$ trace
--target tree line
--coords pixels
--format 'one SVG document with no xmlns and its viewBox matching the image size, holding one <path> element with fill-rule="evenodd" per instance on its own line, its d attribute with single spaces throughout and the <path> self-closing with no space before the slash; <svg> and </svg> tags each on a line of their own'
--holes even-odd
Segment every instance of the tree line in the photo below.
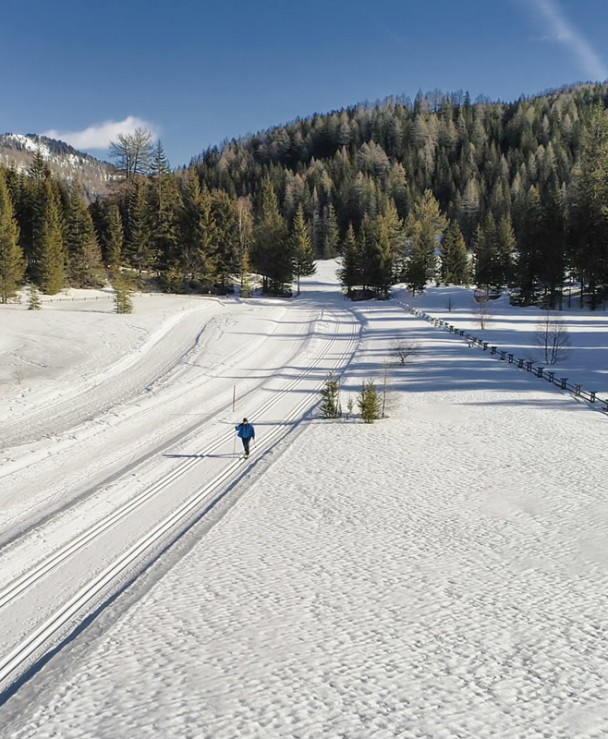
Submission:
<svg viewBox="0 0 608 739">
<path fill-rule="evenodd" d="M 257 204 L 247 197 L 234 198 L 221 189 L 209 189 L 200 179 L 195 168 L 172 173 L 160 142 L 154 144 L 149 133 L 140 129 L 133 134 L 121 135 L 111 150 L 121 176 L 112 194 L 88 204 L 79 186 L 67 186 L 52 175 L 41 153 L 37 153 L 28 171 L 19 173 L 13 168 L 0 168 L 0 303 L 12 299 L 26 280 L 50 296 L 67 287 L 96 287 L 129 279 L 132 286 L 149 284 L 151 280 L 167 292 L 209 291 L 228 292 L 236 280 L 246 292 L 252 271 L 261 275 L 265 290 L 284 294 L 298 277 L 315 272 L 314 255 L 308 225 L 300 208 L 289 223 L 283 217 L 271 182 L 262 183 Z"/>
<path fill-rule="evenodd" d="M 314 269 L 314 259 L 343 255 L 341 278 L 345 287 L 384 295 L 395 281 L 405 281 L 415 291 L 422 290 L 430 278 L 448 283 L 519 287 L 523 303 L 542 298 L 551 305 L 560 304 L 564 279 L 576 279 L 594 307 L 608 290 L 608 85 L 580 85 L 509 103 L 470 100 L 466 93 L 418 95 L 414 101 L 396 98 L 306 118 L 209 149 L 184 168 L 172 172 L 162 147 L 144 130 L 118 137 L 110 153 L 121 175 L 111 195 L 87 204 L 79 190 L 55 180 L 39 155 L 28 172 L 0 169 L 0 300 L 6 300 L 25 279 L 49 294 L 68 286 L 96 286 L 125 270 L 142 281 L 153 279 L 164 291 L 229 290 L 236 280 L 246 290 L 251 271 L 260 275 L 265 290 L 281 294 Z"/>
<path fill-rule="evenodd" d="M 473 104 L 466 93 L 418 95 L 414 101 L 398 98 L 310 117 L 210 149 L 193 160 L 202 182 L 236 196 L 250 196 L 266 178 L 274 184 L 284 217 L 289 220 L 300 205 L 310 225 L 315 253 L 326 258 L 339 250 L 350 256 L 342 274 L 346 288 L 357 285 L 381 292 L 395 279 L 405 279 L 414 290 L 421 289 L 429 278 L 455 282 L 471 280 L 488 287 L 519 286 L 523 303 L 537 300 L 540 293 L 549 304 L 561 302 L 564 279 L 576 279 L 594 307 L 608 289 L 608 112 L 608 84 L 583 84 L 508 103 L 479 100 Z M 463 242 L 468 258 L 463 263 Z"/>
</svg>

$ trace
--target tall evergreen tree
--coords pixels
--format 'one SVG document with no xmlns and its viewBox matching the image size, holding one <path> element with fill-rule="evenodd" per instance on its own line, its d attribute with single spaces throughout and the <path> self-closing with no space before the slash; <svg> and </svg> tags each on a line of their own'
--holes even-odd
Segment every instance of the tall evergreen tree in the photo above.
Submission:
<svg viewBox="0 0 608 739">
<path fill-rule="evenodd" d="M 497 275 L 496 280 L 499 285 L 511 284 L 514 276 L 514 262 L 516 255 L 516 240 L 510 215 L 505 213 L 500 219 L 496 228 L 496 261 Z"/>
<path fill-rule="evenodd" d="M 468 251 L 461 231 L 457 221 L 451 221 L 443 238 L 440 249 L 441 260 L 440 271 L 441 280 L 446 284 L 464 285 L 469 283 L 470 277 L 470 265 Z"/>
<path fill-rule="evenodd" d="M 275 187 L 270 180 L 266 179 L 262 184 L 260 214 L 255 225 L 251 256 L 252 264 L 255 271 L 263 276 L 263 290 L 277 293 L 283 293 L 286 285 L 292 281 L 293 275 L 293 266 L 288 229 L 279 209 Z"/>
<path fill-rule="evenodd" d="M 214 221 L 217 233 L 217 254 L 216 278 L 223 291 L 228 291 L 230 278 L 240 275 L 241 262 L 240 241 L 241 233 L 239 229 L 239 214 L 237 202 L 226 193 L 218 190 L 210 194 Z"/>
<path fill-rule="evenodd" d="M 106 257 L 107 267 L 112 275 L 117 275 L 120 270 L 122 262 L 122 254 L 124 242 L 124 231 L 122 219 L 118 206 L 113 205 L 108 209 L 107 220 Z"/>
<path fill-rule="evenodd" d="M 608 284 L 608 111 L 598 107 L 592 112 L 588 128 L 585 134 L 580 162 L 575 173 L 570 195 L 571 233 L 573 246 L 572 259 L 581 281 L 581 306 L 585 282 L 589 285 L 592 307 L 596 308 L 597 288 L 599 284 Z"/>
<path fill-rule="evenodd" d="M 518 240 L 518 259 L 517 263 L 518 281 L 521 287 L 524 301 L 528 303 L 533 302 L 536 288 L 543 270 L 543 254 L 541 245 L 544 239 L 544 234 L 540 196 L 537 186 L 532 186 L 529 190 L 524 213 L 521 222 Z"/>
<path fill-rule="evenodd" d="M 342 266 L 339 272 L 339 278 L 342 284 L 346 289 L 346 294 L 350 297 L 353 287 L 363 284 L 363 273 L 361 251 L 351 223 L 349 225 L 341 249 L 343 255 L 342 260 Z"/>
<path fill-rule="evenodd" d="M 434 278 L 436 269 L 436 251 L 438 247 L 438 240 L 442 235 L 447 225 L 447 221 L 440 210 L 439 203 L 428 189 L 416 204 L 406 220 L 405 229 L 407 238 L 406 244 L 409 248 L 409 253 L 405 271 L 405 279 L 413 293 L 424 291 L 427 281 Z"/>
<path fill-rule="evenodd" d="M 16 295 L 25 275 L 25 260 L 23 252 L 18 243 L 19 229 L 14 213 L 13 205 L 3 172 L 0 169 L 0 303 L 6 303 Z"/>
<path fill-rule="evenodd" d="M 291 240 L 291 249 L 293 257 L 293 271 L 296 278 L 297 286 L 297 294 L 300 295 L 300 278 L 303 276 L 308 276 L 316 273 L 316 268 L 308 224 L 305 219 L 302 205 L 299 205 L 295 215 L 292 227 Z"/>
<path fill-rule="evenodd" d="M 49 178 L 35 183 L 35 201 L 33 217 L 34 224 L 33 235 L 32 258 L 30 264 L 34 283 L 45 293 L 49 295 L 55 294 L 65 287 L 66 281 L 66 257 L 63 232 L 63 220 L 58 192 Z"/>
<path fill-rule="evenodd" d="M 90 287 L 100 287 L 103 283 L 103 270 L 101 252 L 88 206 L 76 188 L 72 188 L 69 194 L 69 199 L 65 225 L 65 246 L 67 253 L 70 284 L 75 287 L 83 288 Z"/>
<path fill-rule="evenodd" d="M 127 230 L 123 253 L 123 257 L 129 265 L 136 269 L 140 279 L 144 272 L 153 269 L 156 265 L 156 254 L 153 249 L 151 230 L 151 221 L 149 205 L 147 184 L 142 180 L 135 180 L 130 189 L 127 214 Z"/>
</svg>

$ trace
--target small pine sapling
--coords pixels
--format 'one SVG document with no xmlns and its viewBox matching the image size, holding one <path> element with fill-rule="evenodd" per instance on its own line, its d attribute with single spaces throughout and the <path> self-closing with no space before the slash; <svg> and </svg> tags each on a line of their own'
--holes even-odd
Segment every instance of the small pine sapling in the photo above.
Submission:
<svg viewBox="0 0 608 739">
<path fill-rule="evenodd" d="M 28 310 L 41 310 L 42 306 L 39 290 L 33 283 L 28 286 Z"/>
<path fill-rule="evenodd" d="M 372 423 L 380 418 L 381 414 L 381 408 L 379 395 L 377 389 L 373 380 L 369 380 L 364 382 L 358 398 L 358 404 L 364 423 Z"/>
<path fill-rule="evenodd" d="M 323 400 L 321 406 L 321 413 L 324 418 L 336 418 L 340 416 L 339 384 L 331 372 L 327 377 L 321 392 Z"/>
<path fill-rule="evenodd" d="M 133 312 L 132 289 L 128 283 L 123 279 L 117 276 L 112 285 L 115 291 L 115 312 L 118 314 L 129 314 Z"/>
</svg>

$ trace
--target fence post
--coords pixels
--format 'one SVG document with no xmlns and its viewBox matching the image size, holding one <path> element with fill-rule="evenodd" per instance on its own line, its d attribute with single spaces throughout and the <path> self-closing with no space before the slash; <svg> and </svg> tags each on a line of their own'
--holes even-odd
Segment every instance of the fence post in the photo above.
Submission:
<svg viewBox="0 0 608 739">
<path fill-rule="evenodd" d="M 596 391 L 589 391 L 589 401 L 592 403 L 594 403 L 596 399 Z"/>
<path fill-rule="evenodd" d="M 531 372 L 532 370 L 533 361 L 527 361 L 526 364 L 526 368 L 528 372 Z"/>
<path fill-rule="evenodd" d="M 483 343 L 483 350 L 486 351 L 488 349 L 489 343 L 485 341 Z"/>
<path fill-rule="evenodd" d="M 495 346 L 491 346 L 491 354 L 494 355 L 495 355 L 497 351 L 497 347 Z"/>
<path fill-rule="evenodd" d="M 508 354 L 508 363 L 511 364 L 512 364 L 514 359 L 514 355 L 512 354 Z"/>
<path fill-rule="evenodd" d="M 506 358 L 506 351 L 500 351 L 500 357 L 501 361 L 504 361 Z"/>
<path fill-rule="evenodd" d="M 522 358 L 518 358 L 518 366 L 519 368 L 523 368 L 524 364 L 524 360 Z"/>
<path fill-rule="evenodd" d="M 567 389 L 567 378 L 560 378 L 561 386 L 560 384 L 561 389 Z"/>
<path fill-rule="evenodd" d="M 547 374 L 548 380 L 552 383 L 554 382 L 554 378 L 555 372 L 553 371 L 548 371 Z"/>
<path fill-rule="evenodd" d="M 581 392 L 581 385 L 575 385 L 575 396 L 580 396 Z"/>
<path fill-rule="evenodd" d="M 541 367 L 537 367 L 536 369 L 536 373 L 537 377 L 543 377 L 543 368 Z"/>
</svg>

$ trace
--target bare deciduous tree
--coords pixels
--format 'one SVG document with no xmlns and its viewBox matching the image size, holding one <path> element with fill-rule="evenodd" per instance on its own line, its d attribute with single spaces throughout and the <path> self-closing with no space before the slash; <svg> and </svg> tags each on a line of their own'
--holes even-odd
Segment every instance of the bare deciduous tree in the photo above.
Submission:
<svg viewBox="0 0 608 739">
<path fill-rule="evenodd" d="M 154 146 L 151 132 L 143 128 L 137 128 L 132 134 L 118 134 L 118 142 L 111 142 L 109 149 L 110 156 L 127 181 L 131 181 L 138 175 L 143 175 L 149 173 L 153 160 Z"/>
<path fill-rule="evenodd" d="M 477 300 L 477 316 L 481 330 L 484 330 L 491 321 L 493 313 L 488 296 L 480 296 Z"/>
<path fill-rule="evenodd" d="M 561 318 L 552 311 L 546 311 L 537 324 L 534 340 L 535 344 L 540 348 L 542 354 L 543 360 L 547 365 L 552 366 L 567 355 L 571 342 L 568 330 Z"/>
<path fill-rule="evenodd" d="M 396 340 L 392 345 L 392 353 L 396 356 L 398 363 L 404 365 L 409 361 L 411 361 L 418 351 L 418 346 L 413 343 L 409 343 L 402 340 Z"/>
</svg>

